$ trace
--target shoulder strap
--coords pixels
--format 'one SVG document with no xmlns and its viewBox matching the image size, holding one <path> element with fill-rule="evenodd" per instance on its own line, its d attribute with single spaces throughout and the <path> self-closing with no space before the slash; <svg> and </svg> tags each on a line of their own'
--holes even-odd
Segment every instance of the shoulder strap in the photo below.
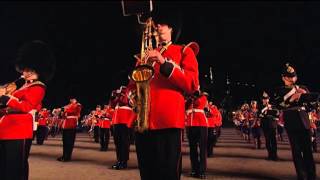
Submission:
<svg viewBox="0 0 320 180">
<path fill-rule="evenodd" d="M 189 47 L 190 47 L 193 51 L 196 57 L 199 52 L 200 47 L 199 47 L 198 43 L 194 42 L 191 42 L 186 45 L 181 45 L 183 46 L 182 51 L 183 54 L 188 46 Z"/>
<path fill-rule="evenodd" d="M 39 81 L 34 81 L 36 82 L 33 82 L 26 87 L 29 87 L 38 85 L 39 86 L 44 86 L 42 87 L 46 88 L 46 86 L 43 82 Z"/>
</svg>

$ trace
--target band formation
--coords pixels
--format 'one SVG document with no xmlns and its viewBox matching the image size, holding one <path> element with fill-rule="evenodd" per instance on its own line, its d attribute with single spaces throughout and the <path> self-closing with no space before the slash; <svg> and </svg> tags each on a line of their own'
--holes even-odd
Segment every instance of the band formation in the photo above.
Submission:
<svg viewBox="0 0 320 180">
<path fill-rule="evenodd" d="M 169 18 L 165 16 L 158 16 L 147 20 L 143 34 L 141 53 L 135 56 L 137 60 L 135 68 L 130 75 L 129 83 L 112 91 L 107 104 L 97 106 L 88 114 L 81 114 L 82 106 L 74 96 L 66 106 L 49 109 L 41 106 L 47 88 L 45 83 L 51 79 L 53 75 L 54 57 L 47 44 L 41 41 L 33 41 L 25 44 L 19 51 L 16 67 L 21 74 L 21 78 L 0 88 L 0 169 L 1 179 L 28 179 L 28 161 L 32 140 L 41 146 L 47 138 L 62 133 L 63 153 L 57 160 L 63 162 L 71 161 L 78 127 L 85 129 L 94 142 L 100 143 L 100 151 L 109 151 L 110 136 L 115 140 L 117 162 L 111 167 L 116 170 L 126 169 L 129 158 L 129 146 L 135 144 L 141 180 L 165 179 L 169 180 L 180 179 L 181 173 L 181 148 L 183 140 L 189 142 L 191 167 L 190 172 L 191 177 L 206 179 L 206 159 L 214 155 L 214 148 L 220 136 L 223 119 L 219 107 L 208 100 L 211 96 L 200 88 L 197 55 L 199 51 L 199 45 L 194 42 L 183 45 L 176 44 L 171 38 L 174 34 L 175 23 Z M 257 149 L 261 148 L 261 137 L 263 132 L 265 139 L 267 153 L 266 160 L 277 161 L 279 156 L 277 152 L 277 141 L 284 141 L 283 132 L 287 133 L 291 147 L 294 165 L 298 179 L 316 179 L 316 170 L 312 152 L 317 152 L 316 134 L 319 118 L 318 93 L 309 92 L 306 86 L 296 84 L 297 74 L 292 64 L 285 64 L 281 75 L 284 85 L 271 92 L 261 92 L 261 99 L 253 100 L 250 104 L 246 103 L 233 112 L 232 117 L 237 132 L 249 143 Z M 151 38 L 153 28 L 157 34 L 159 42 L 156 47 L 152 47 Z"/>
</svg>

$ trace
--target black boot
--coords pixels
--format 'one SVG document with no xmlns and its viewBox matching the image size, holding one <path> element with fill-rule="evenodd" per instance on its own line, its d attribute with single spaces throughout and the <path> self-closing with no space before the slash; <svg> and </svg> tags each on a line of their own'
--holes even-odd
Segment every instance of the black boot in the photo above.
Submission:
<svg viewBox="0 0 320 180">
<path fill-rule="evenodd" d="M 199 174 L 199 178 L 202 179 L 206 179 L 207 178 L 205 173 L 203 172 Z"/>
<path fill-rule="evenodd" d="M 67 162 L 71 161 L 71 158 L 66 158 L 62 156 L 60 157 L 59 158 L 58 156 L 57 161 L 63 162 Z"/>
<path fill-rule="evenodd" d="M 193 170 L 192 170 L 190 174 L 191 178 L 192 177 L 198 178 L 199 177 L 199 173 L 197 171 Z"/>
<path fill-rule="evenodd" d="M 119 161 L 117 162 L 113 165 L 112 164 L 112 169 L 118 169 L 120 165 L 120 162 Z"/>
<path fill-rule="evenodd" d="M 119 162 L 119 160 L 114 166 L 113 164 L 112 168 L 117 170 L 126 169 L 127 167 L 127 162 Z"/>
<path fill-rule="evenodd" d="M 127 162 L 126 161 L 122 161 L 121 164 L 120 169 L 126 169 L 127 167 Z"/>
<path fill-rule="evenodd" d="M 100 151 L 107 151 L 107 147 L 102 147 L 101 146 Z"/>
<path fill-rule="evenodd" d="M 257 148 L 260 149 L 261 149 L 261 141 L 259 137 L 257 140 Z"/>
</svg>

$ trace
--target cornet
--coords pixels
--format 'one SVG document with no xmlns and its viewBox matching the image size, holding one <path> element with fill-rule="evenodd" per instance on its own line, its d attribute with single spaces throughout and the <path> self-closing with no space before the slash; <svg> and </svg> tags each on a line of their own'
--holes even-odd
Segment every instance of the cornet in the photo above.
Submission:
<svg viewBox="0 0 320 180">
<path fill-rule="evenodd" d="M 17 88 L 17 86 L 16 82 L 20 80 L 21 79 L 25 79 L 25 76 L 22 75 L 14 81 L 9 83 L 7 83 L 5 84 L 0 86 L 0 89 L 4 89 L 5 92 L 4 95 L 8 95 L 13 93 Z"/>
</svg>

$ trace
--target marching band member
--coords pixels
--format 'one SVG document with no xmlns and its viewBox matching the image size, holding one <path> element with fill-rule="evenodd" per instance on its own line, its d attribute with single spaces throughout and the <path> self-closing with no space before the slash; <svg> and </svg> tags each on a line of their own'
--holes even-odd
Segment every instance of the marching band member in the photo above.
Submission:
<svg viewBox="0 0 320 180">
<path fill-rule="evenodd" d="M 219 128 L 221 127 L 222 123 L 222 117 L 220 112 L 216 106 L 212 104 L 212 103 L 210 100 L 208 107 L 208 112 L 206 113 L 208 122 L 208 136 L 207 151 L 207 155 L 208 157 L 212 157 L 213 155 L 213 147 L 214 147 L 216 143 L 218 138 Z"/>
<path fill-rule="evenodd" d="M 279 115 L 279 120 L 277 124 L 277 137 L 278 141 L 284 141 L 283 135 L 284 131 L 284 127 L 283 114 L 281 111 Z"/>
<path fill-rule="evenodd" d="M 251 133 L 251 128 L 249 118 L 249 104 L 245 103 L 241 106 L 240 114 L 241 128 L 243 135 L 244 140 L 245 140 L 250 143 L 251 139 L 250 135 Z"/>
<path fill-rule="evenodd" d="M 110 105 L 104 105 L 104 107 L 101 119 L 100 126 L 100 142 L 101 148 L 100 146 L 100 151 L 107 151 L 108 149 L 109 142 L 110 136 L 110 126 L 114 110 L 112 109 Z"/>
<path fill-rule="evenodd" d="M 257 149 L 261 149 L 261 137 L 260 118 L 258 116 L 258 112 L 257 101 L 251 101 L 250 105 L 249 116 L 249 121 L 252 122 L 250 127 L 251 129 L 254 140 L 256 150 Z"/>
<path fill-rule="evenodd" d="M 70 98 L 70 103 L 63 108 L 63 113 L 65 118 L 62 125 L 63 133 L 62 137 L 63 143 L 63 154 L 61 157 L 57 158 L 58 161 L 65 162 L 71 161 L 72 154 L 76 135 L 76 131 L 77 123 L 81 112 L 82 106 L 80 103 L 79 104 L 75 98 Z"/>
<path fill-rule="evenodd" d="M 213 106 L 211 101 L 210 101 L 206 111 L 205 112 L 208 123 L 208 132 L 207 149 L 207 157 L 212 157 L 213 155 L 213 144 L 215 140 L 215 136 L 214 132 L 215 122 L 216 115 L 214 110 L 212 106 Z"/>
<path fill-rule="evenodd" d="M 1 109 L 0 122 L 0 172 L 2 180 L 23 180 L 28 179 L 29 168 L 28 161 L 33 135 L 33 126 L 35 118 L 35 113 L 41 109 L 42 103 L 46 90 L 46 85 L 41 81 L 47 81 L 52 78 L 54 70 L 55 60 L 52 53 L 48 47 L 47 44 L 41 41 L 33 41 L 24 44 L 19 51 L 17 59 L 16 68 L 23 76 L 22 76 L 25 81 L 24 85 L 14 91 L 10 92 L 10 85 L 5 88 L 0 88 L 0 105 L 5 108 Z"/>
<path fill-rule="evenodd" d="M 199 50 L 199 46 L 195 43 L 190 43 L 184 46 L 172 44 L 172 33 L 179 30 L 174 28 L 175 24 L 173 19 L 179 16 L 170 13 L 169 9 L 165 14 L 154 17 L 159 35 L 159 39 L 162 47 L 168 47 L 162 54 L 158 51 L 162 48 L 147 51 L 148 61 L 155 62 L 153 67 L 155 71 L 154 76 L 150 82 L 150 92 L 149 129 L 143 133 L 137 132 L 135 135 L 136 148 L 141 180 L 154 179 L 161 179 L 176 180 L 180 179 L 181 171 L 181 134 L 184 127 L 185 113 L 184 93 L 188 94 L 192 94 L 199 88 L 198 71 L 198 65 L 196 55 Z"/>
<path fill-rule="evenodd" d="M 129 129 L 132 125 L 133 121 L 135 120 L 136 116 L 133 110 L 129 105 L 129 99 L 128 95 L 132 88 L 130 86 L 126 87 L 127 86 L 122 86 L 117 92 L 117 97 L 115 100 L 117 103 L 112 119 L 113 126 L 114 130 L 113 134 L 115 146 L 116 146 L 116 150 L 117 162 L 111 168 L 119 170 L 123 169 L 127 169 L 127 162 L 129 159 L 129 150 L 130 146 L 129 139 Z"/>
<path fill-rule="evenodd" d="M 48 127 L 47 129 L 49 115 L 49 111 L 45 108 L 42 108 L 39 113 L 38 116 L 38 127 L 36 133 L 36 140 L 38 145 L 42 145 L 44 142 L 46 136 L 48 132 Z"/>
<path fill-rule="evenodd" d="M 266 92 L 263 92 L 262 99 L 262 109 L 261 109 L 259 117 L 261 118 L 261 126 L 264 134 L 265 140 L 265 144 L 268 154 L 267 160 L 271 160 L 276 161 L 278 160 L 277 151 L 277 141 L 276 137 L 277 123 L 279 119 L 278 117 L 279 115 L 279 111 L 274 108 L 269 102 L 270 97 L 269 96 Z"/>
<path fill-rule="evenodd" d="M 95 110 L 91 110 L 90 114 L 88 116 L 87 114 L 86 120 L 86 124 L 88 128 L 88 131 L 89 137 L 94 137 L 93 133 L 95 125 L 97 122 L 96 118 L 94 114 L 95 114 Z"/>
<path fill-rule="evenodd" d="M 222 109 L 218 109 L 217 107 L 213 105 L 212 107 L 215 109 L 216 107 L 217 113 L 217 118 L 215 118 L 215 128 L 214 128 L 216 132 L 215 134 L 214 132 L 215 136 L 215 140 L 213 145 L 216 146 L 216 144 L 221 134 L 222 124 L 223 119 L 222 114 Z"/>
<path fill-rule="evenodd" d="M 312 151 L 310 133 L 310 123 L 306 109 L 299 101 L 302 94 L 308 93 L 308 89 L 304 86 L 298 85 L 296 83 L 297 79 L 297 75 L 295 69 L 287 63 L 282 73 L 282 80 L 285 85 L 276 90 L 275 95 L 275 101 L 278 106 L 282 111 L 283 114 L 284 126 L 288 135 L 289 140 L 291 147 L 293 159 L 298 179 L 304 179 L 305 174 L 307 179 L 316 179 L 316 173 L 315 164 Z"/>
<path fill-rule="evenodd" d="M 55 136 L 59 131 L 61 126 L 60 125 L 61 123 L 60 122 L 62 117 L 61 116 L 61 108 L 56 108 L 52 110 L 52 125 L 50 133 L 52 137 L 56 137 Z"/>
<path fill-rule="evenodd" d="M 313 152 L 317 152 L 317 127 L 316 122 L 319 121 L 317 110 L 318 109 L 316 109 L 312 110 L 309 114 L 310 124 L 311 135 L 311 139 Z"/>
<path fill-rule="evenodd" d="M 206 117 L 204 109 L 208 106 L 207 98 L 208 94 L 206 92 L 202 92 L 197 95 L 191 98 L 187 102 L 188 106 L 187 113 L 187 123 L 186 128 L 187 136 L 189 141 L 190 153 L 190 157 L 192 170 L 191 175 L 193 177 L 198 177 L 202 179 L 206 178 L 205 172 L 206 170 L 207 145 L 208 135 L 208 121 Z M 198 154 L 198 146 L 200 151 Z"/>
<path fill-rule="evenodd" d="M 100 105 L 97 105 L 95 110 L 94 113 L 95 119 L 93 120 L 95 120 L 93 132 L 94 134 L 94 141 L 97 143 L 99 143 L 99 139 L 100 135 L 99 135 L 101 119 L 103 114 L 103 110 L 102 112 L 101 107 Z"/>
</svg>

